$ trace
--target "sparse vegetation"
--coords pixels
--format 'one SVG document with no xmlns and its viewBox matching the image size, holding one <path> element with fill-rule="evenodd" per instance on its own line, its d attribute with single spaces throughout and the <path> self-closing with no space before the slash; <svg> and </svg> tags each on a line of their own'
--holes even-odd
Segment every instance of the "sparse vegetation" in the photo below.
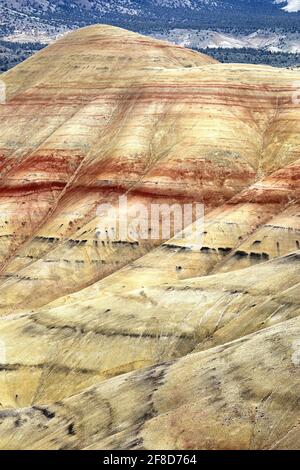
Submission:
<svg viewBox="0 0 300 470">
<path fill-rule="evenodd" d="M 17 43 L 5 41 L 0 41 L 0 72 L 4 72 L 30 57 L 32 54 L 46 46 L 39 43 Z"/>
<path fill-rule="evenodd" d="M 261 64 L 270 65 L 276 67 L 289 67 L 300 66 L 300 54 L 287 53 L 281 52 L 272 52 L 264 50 L 248 48 L 210 48 L 208 49 L 195 49 L 201 52 L 209 55 L 223 63 L 242 63 Z"/>
</svg>

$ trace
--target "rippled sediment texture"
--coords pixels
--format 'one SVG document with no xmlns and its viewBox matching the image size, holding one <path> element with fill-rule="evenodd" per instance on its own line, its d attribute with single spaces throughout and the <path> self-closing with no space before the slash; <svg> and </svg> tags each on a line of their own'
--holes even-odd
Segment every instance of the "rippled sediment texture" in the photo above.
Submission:
<svg viewBox="0 0 300 470">
<path fill-rule="evenodd" d="M 259 449 L 300 448 L 300 362 L 297 350 L 300 341 L 299 298 L 300 250 L 300 106 L 295 98 L 300 79 L 299 71 L 260 66 L 220 64 L 201 54 L 109 26 L 94 26 L 72 33 L 2 76 L 8 92 L 7 103 L 0 106 L 0 352 L 0 449 Z M 116 205 L 121 194 L 127 194 L 130 210 L 136 204 L 199 202 L 206 206 L 203 247 L 190 231 L 170 240 L 133 242 L 130 238 L 101 243 L 97 237 L 97 208 L 103 201 Z"/>
</svg>

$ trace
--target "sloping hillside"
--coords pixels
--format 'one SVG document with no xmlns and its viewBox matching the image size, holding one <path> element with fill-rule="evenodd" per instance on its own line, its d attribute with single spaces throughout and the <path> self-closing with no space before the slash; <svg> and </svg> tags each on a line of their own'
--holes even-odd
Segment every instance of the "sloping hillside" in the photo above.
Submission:
<svg viewBox="0 0 300 470">
<path fill-rule="evenodd" d="M 1 106 L 0 253 L 1 268 L 0 287 L 1 390 L 0 448 L 34 448 L 165 449 L 300 448 L 298 399 L 299 377 L 298 346 L 299 342 L 300 150 L 300 106 L 296 98 L 300 72 L 261 66 L 219 64 L 207 56 L 110 26 L 95 26 L 72 33 L 2 76 L 7 86 L 8 100 Z M 129 237 L 99 242 L 97 207 L 104 202 L 117 206 L 119 196 L 128 195 L 128 215 L 136 203 L 203 203 L 206 211 L 202 245 L 189 228 L 174 239 L 134 241 Z"/>
<path fill-rule="evenodd" d="M 234 27 L 239 29 L 258 28 L 296 28 L 299 22 L 300 8 L 299 0 L 109 0 L 13 0 L 5 1 L 0 6 L 1 17 L 7 20 L 0 25 L 0 35 L 24 32 L 45 31 L 51 34 L 62 29 L 88 25 L 96 22 L 107 23 L 135 29 L 145 28 L 146 29 L 166 27 L 192 27 L 203 28 L 208 27 L 213 29 Z"/>
</svg>

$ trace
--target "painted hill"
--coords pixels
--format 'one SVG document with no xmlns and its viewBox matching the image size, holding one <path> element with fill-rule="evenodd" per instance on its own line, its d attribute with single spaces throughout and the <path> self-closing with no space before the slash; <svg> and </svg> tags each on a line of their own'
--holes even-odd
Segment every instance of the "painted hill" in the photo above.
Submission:
<svg viewBox="0 0 300 470">
<path fill-rule="evenodd" d="M 72 33 L 2 76 L 8 90 L 8 101 L 1 106 L 0 243 L 1 267 L 0 290 L 1 385 L 0 448 L 42 448 L 157 449 L 300 448 L 298 397 L 299 280 L 300 106 L 296 98 L 299 71 L 257 66 L 223 65 L 195 52 L 109 26 L 95 26 Z M 136 203 L 204 202 L 206 212 L 202 246 L 188 230 L 172 240 L 133 241 L 129 238 L 99 242 L 97 208 L 102 203 L 115 204 L 122 193 L 128 195 L 128 214 Z"/>
</svg>

